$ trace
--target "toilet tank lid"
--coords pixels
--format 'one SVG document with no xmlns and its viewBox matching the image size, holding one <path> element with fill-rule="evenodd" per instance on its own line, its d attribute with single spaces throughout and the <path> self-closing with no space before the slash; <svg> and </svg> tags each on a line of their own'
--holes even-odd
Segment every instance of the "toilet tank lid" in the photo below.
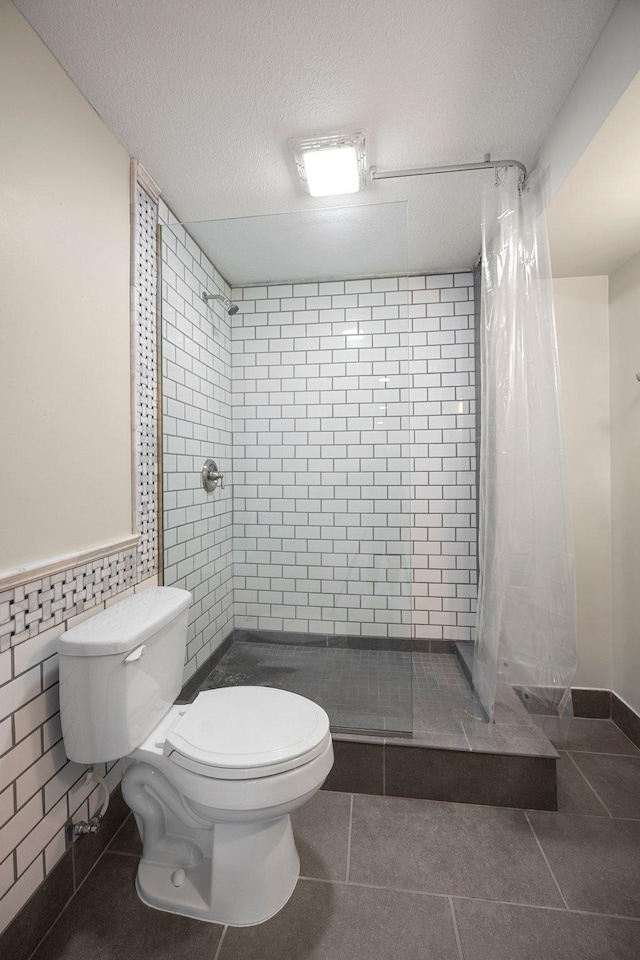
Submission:
<svg viewBox="0 0 640 960">
<path fill-rule="evenodd" d="M 173 620 L 189 607 L 192 597 L 188 591 L 170 587 L 152 587 L 119 602 L 98 613 L 62 634 L 57 642 L 58 652 L 63 655 L 84 656 L 101 656 L 131 651 Z"/>
</svg>

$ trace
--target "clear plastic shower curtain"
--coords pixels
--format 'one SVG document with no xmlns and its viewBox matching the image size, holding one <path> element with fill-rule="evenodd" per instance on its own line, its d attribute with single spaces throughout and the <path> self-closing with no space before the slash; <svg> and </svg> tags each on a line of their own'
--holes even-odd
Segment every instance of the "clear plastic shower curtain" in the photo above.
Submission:
<svg viewBox="0 0 640 960">
<path fill-rule="evenodd" d="M 516 172 L 501 171 L 497 186 L 489 185 L 484 196 L 482 232 L 481 359 L 482 380 L 481 409 L 482 420 L 479 487 L 479 588 L 474 665 L 474 686 L 486 713 L 492 718 L 498 683 L 510 685 L 532 717 L 551 738 L 563 739 L 572 713 L 570 689 L 577 665 L 576 605 L 572 542 L 566 488 L 565 452 L 551 275 L 542 189 L 539 176 L 532 174 L 520 192 Z"/>
</svg>

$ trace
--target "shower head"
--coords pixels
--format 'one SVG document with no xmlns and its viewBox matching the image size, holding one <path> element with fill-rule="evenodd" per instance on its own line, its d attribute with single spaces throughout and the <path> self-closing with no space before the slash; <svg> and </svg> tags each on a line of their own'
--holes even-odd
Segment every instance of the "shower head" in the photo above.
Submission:
<svg viewBox="0 0 640 960">
<path fill-rule="evenodd" d="M 202 294 L 203 301 L 207 304 L 212 300 L 217 300 L 221 302 L 229 315 L 233 316 L 239 311 L 239 307 L 223 295 L 212 295 L 205 291 Z"/>
</svg>

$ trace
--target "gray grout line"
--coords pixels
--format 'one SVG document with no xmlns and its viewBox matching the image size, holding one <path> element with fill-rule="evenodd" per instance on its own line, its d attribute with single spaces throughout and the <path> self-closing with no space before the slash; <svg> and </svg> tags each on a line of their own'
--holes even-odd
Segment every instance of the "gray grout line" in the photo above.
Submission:
<svg viewBox="0 0 640 960">
<path fill-rule="evenodd" d="M 464 960 L 464 956 L 455 912 L 452 895 L 448 897 L 453 927 L 458 951 L 459 956 L 459 960 Z"/>
<path fill-rule="evenodd" d="M 219 943 L 214 956 L 212 960 L 218 960 L 220 955 L 225 938 L 228 929 L 228 925 L 225 925 L 223 929 Z"/>
<path fill-rule="evenodd" d="M 376 794 L 362 794 L 354 791 L 353 797 L 358 796 L 368 800 L 398 800 L 405 802 L 420 804 L 434 804 L 446 806 L 452 806 L 485 810 L 490 809 L 501 811 L 510 811 L 525 812 L 525 808 L 529 812 L 539 813 L 560 817 L 572 817 L 606 819 L 600 814 L 572 814 L 551 810 L 546 810 L 531 808 L 500 806 L 489 804 L 469 803 L 414 797 L 403 797 L 392 795 L 386 797 Z M 640 817 L 611 817 L 615 820 L 638 822 Z M 324 791 L 328 793 L 343 793 L 346 791 Z"/>
<path fill-rule="evenodd" d="M 461 723 L 462 732 L 469 749 L 470 752 L 473 752 L 473 748 L 470 741 L 463 723 Z"/>
<path fill-rule="evenodd" d="M 113 855 L 132 858 L 137 859 L 141 859 L 141 854 L 137 854 L 126 851 L 113 850 L 109 847 L 107 847 L 104 852 Z"/>
<path fill-rule="evenodd" d="M 352 824 L 353 820 L 353 816 L 354 794 L 350 794 L 350 809 L 349 820 L 348 841 L 347 854 L 346 877 L 346 882 L 349 883 L 350 877 L 351 853 Z"/>
<path fill-rule="evenodd" d="M 607 815 L 599 813 L 590 814 L 578 813 L 565 813 L 557 811 L 531 808 L 526 808 L 526 812 L 538 814 L 549 815 L 556 817 L 562 817 L 572 819 L 590 819 L 603 820 L 610 819 L 616 822 L 629 822 L 636 823 L 640 822 L 640 817 L 631 817 L 627 816 L 623 817 L 617 816 Z M 500 809 L 521 809 L 522 812 L 525 812 L 524 808 L 497 808 Z"/>
<path fill-rule="evenodd" d="M 567 756 L 594 794 L 599 801 L 610 818 L 614 819 L 612 813 L 597 792 L 586 776 L 572 757 L 570 752 L 567 750 Z"/>
<path fill-rule="evenodd" d="M 582 910 L 577 909 L 494 899 L 483 897 L 475 897 L 459 894 L 449 894 L 410 888 L 386 886 L 352 881 L 348 882 L 315 877 L 300 876 L 300 880 L 307 882 L 320 883 L 339 886 L 353 886 L 365 889 L 380 890 L 390 890 L 394 892 L 429 897 L 484 903 L 489 903 L 526 909 L 545 910 L 559 913 L 563 915 L 568 914 L 582 916 L 591 916 L 619 920 L 631 921 L 640 923 L 640 916 L 634 916 Z"/>
<path fill-rule="evenodd" d="M 561 898 L 566 910 L 570 910 L 568 904 L 552 869 L 529 817 L 527 811 L 523 811 L 524 816 L 528 824 L 544 860 L 547 866 Z"/>
<path fill-rule="evenodd" d="M 496 900 L 492 901 L 481 898 L 475 898 L 463 896 L 452 895 L 452 899 L 466 900 L 474 902 L 486 902 L 509 906 L 518 907 L 525 909 L 546 910 L 563 914 L 568 914 L 580 916 L 588 916 L 599 917 L 605 919 L 609 919 L 629 921 L 640 923 L 640 917 L 589 911 L 563 908 Z"/>
<path fill-rule="evenodd" d="M 519 807 L 499 806 L 489 804 L 473 803 L 469 803 L 457 801 L 450 801 L 416 797 L 405 797 L 393 795 L 386 797 L 376 794 L 371 794 L 354 792 L 354 797 L 358 796 L 368 800 L 373 800 L 375 801 L 383 799 L 390 801 L 398 800 L 404 803 L 421 804 L 435 804 L 443 806 L 451 806 L 462 807 L 466 809 L 472 808 L 484 810 L 491 809 L 501 811 L 512 811 L 523 812 L 523 808 Z M 557 811 L 535 810 L 536 813 L 552 813 L 557 815 Z M 328 792 L 345 792 L 343 791 L 325 791 Z"/>
</svg>

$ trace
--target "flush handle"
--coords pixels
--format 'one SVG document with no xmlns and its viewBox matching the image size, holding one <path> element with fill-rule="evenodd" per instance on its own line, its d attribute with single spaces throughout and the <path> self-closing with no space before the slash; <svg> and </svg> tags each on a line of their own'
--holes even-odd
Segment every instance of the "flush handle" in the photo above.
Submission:
<svg viewBox="0 0 640 960">
<path fill-rule="evenodd" d="M 127 663 L 131 663 L 139 661 L 141 657 L 145 654 L 146 650 L 146 646 L 144 644 L 133 650 L 125 659 L 124 662 Z"/>
</svg>

